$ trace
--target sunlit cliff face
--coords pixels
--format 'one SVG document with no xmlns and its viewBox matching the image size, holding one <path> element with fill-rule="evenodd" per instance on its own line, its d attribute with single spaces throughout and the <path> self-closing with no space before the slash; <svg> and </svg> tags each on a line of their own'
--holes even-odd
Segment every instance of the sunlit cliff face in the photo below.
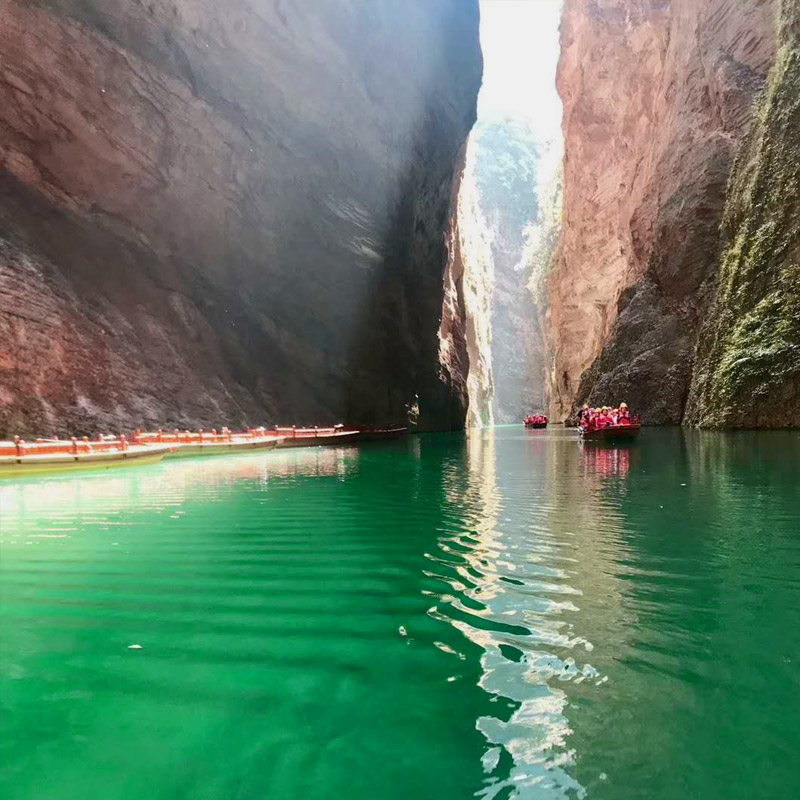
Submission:
<svg viewBox="0 0 800 800">
<path fill-rule="evenodd" d="M 457 187 L 445 277 L 445 303 L 440 333 L 440 362 L 448 374 L 459 373 L 466 376 L 463 386 L 468 403 L 466 421 L 466 428 L 477 428 L 494 424 L 493 408 L 494 388 L 492 374 L 491 329 L 491 313 L 493 289 L 493 265 L 489 231 L 480 209 L 475 177 L 475 142 L 471 139 L 465 149 L 463 170 Z M 466 357 L 465 363 L 459 364 L 456 357 L 461 350 Z"/>
<path fill-rule="evenodd" d="M 564 221 L 560 255 L 554 265 L 549 288 L 553 356 L 551 416 L 564 420 L 579 403 L 601 404 L 624 399 L 642 412 L 645 423 L 681 423 L 692 377 L 697 333 L 719 272 L 719 255 L 724 242 L 720 228 L 734 156 L 750 125 L 754 100 L 761 90 L 775 54 L 779 0 L 673 0 L 657 3 L 641 0 L 605 0 L 601 3 L 565 0 L 558 83 L 564 106 Z"/>
</svg>

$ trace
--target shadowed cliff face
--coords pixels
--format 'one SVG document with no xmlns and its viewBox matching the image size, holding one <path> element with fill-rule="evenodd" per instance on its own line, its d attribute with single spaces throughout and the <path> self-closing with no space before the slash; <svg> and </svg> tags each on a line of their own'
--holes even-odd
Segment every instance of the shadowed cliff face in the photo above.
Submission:
<svg viewBox="0 0 800 800">
<path fill-rule="evenodd" d="M 723 242 L 719 231 L 734 154 L 748 129 L 753 105 L 775 56 L 778 0 L 565 0 L 558 85 L 564 104 L 565 161 L 564 182 L 564 230 L 549 289 L 553 370 L 551 378 L 551 414 L 562 420 L 583 401 L 595 404 L 626 400 L 650 423 L 681 422 L 690 384 L 698 328 L 711 296 Z"/>
<path fill-rule="evenodd" d="M 462 376 L 441 375 L 438 338 L 453 177 L 463 143 L 474 120 L 481 66 L 476 2 L 469 0 L 369 0 L 325 0 L 308 4 L 261 0 L 134 2 L 130 0 L 0 0 L 0 335 L 0 432 L 87 432 L 106 427 L 243 424 L 273 421 L 399 421 L 418 395 L 422 428 L 443 428 L 462 425 L 466 409 Z"/>
<path fill-rule="evenodd" d="M 800 1 L 782 0 L 780 51 L 757 107 L 748 136 L 738 154 L 729 186 L 724 219 L 727 246 L 723 254 L 714 302 L 702 328 L 687 415 L 689 422 L 709 426 L 761 427 L 798 427 L 800 408 Z"/>
</svg>

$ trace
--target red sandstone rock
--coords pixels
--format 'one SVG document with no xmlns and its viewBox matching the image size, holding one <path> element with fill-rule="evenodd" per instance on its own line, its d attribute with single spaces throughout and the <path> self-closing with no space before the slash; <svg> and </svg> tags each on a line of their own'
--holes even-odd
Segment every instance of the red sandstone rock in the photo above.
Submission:
<svg viewBox="0 0 800 800">
<path fill-rule="evenodd" d="M 579 401 L 606 402 L 624 399 L 641 410 L 648 422 L 680 422 L 689 385 L 698 322 L 707 302 L 706 280 L 714 274 L 721 245 L 719 227 L 733 155 L 748 126 L 752 104 L 774 60 L 778 0 L 565 0 L 558 85 L 564 104 L 565 163 L 562 247 L 550 282 L 552 359 L 551 418 L 564 419 Z"/>
<path fill-rule="evenodd" d="M 474 120 L 480 73 L 476 0 L 384 0 L 302 3 L 259 0 L 166 0 L 150 4 L 120 0 L 0 0 L 0 333 L 0 432 L 89 432 L 101 427 L 243 424 L 270 421 L 387 421 L 404 418 L 406 405 L 419 394 L 422 427 L 451 427 L 463 423 L 465 402 L 439 375 L 438 338 L 451 185 L 459 151 Z"/>
</svg>

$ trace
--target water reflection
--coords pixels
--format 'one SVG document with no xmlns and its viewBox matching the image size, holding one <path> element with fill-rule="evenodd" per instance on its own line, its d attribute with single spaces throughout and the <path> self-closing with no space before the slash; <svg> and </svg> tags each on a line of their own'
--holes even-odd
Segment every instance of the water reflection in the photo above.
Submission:
<svg viewBox="0 0 800 800">
<path fill-rule="evenodd" d="M 182 505 L 189 499 L 201 498 L 207 502 L 221 502 L 233 491 L 239 491 L 244 486 L 265 490 L 271 482 L 327 476 L 343 480 L 358 467 L 358 448 L 312 448 L 273 452 L 268 454 L 167 460 L 155 466 L 96 473 L 0 482 L 0 543 L 18 542 L 21 536 L 29 540 L 65 538 L 85 525 L 100 525 L 106 529 L 114 525 L 133 525 L 134 521 L 126 517 L 130 511 L 180 514 Z"/>
<path fill-rule="evenodd" d="M 571 432 L 505 429 L 463 436 L 433 436 L 357 450 L 325 450 L 175 462 L 141 470 L 0 485 L 0 693 L 0 796 L 9 800 L 138 800 L 142 797 L 260 800 L 290 797 L 345 797 L 356 800 L 463 798 L 560 800 L 566 798 L 671 800 L 800 796 L 796 759 L 800 739 L 793 709 L 799 707 L 800 597 L 800 437 L 647 431 L 636 446 L 617 451 L 583 448 Z"/>
<path fill-rule="evenodd" d="M 479 684 L 496 705 L 496 712 L 480 716 L 475 723 L 489 744 L 482 758 L 487 779 L 481 797 L 550 798 L 585 795 L 585 790 L 570 774 L 577 755 L 571 744 L 567 685 L 601 686 L 606 680 L 585 657 L 594 647 L 587 635 L 591 618 L 581 617 L 584 573 L 603 574 L 602 547 L 590 567 L 580 566 L 574 551 L 576 534 L 595 528 L 607 533 L 619 522 L 613 510 L 588 502 L 605 477 L 624 478 L 631 466 L 628 453 L 595 456 L 577 450 L 576 443 L 561 433 L 530 437 L 521 448 L 518 437 L 490 430 L 471 433 L 466 443 L 466 475 L 446 472 L 443 476 L 449 500 L 467 509 L 464 531 L 439 536 L 439 554 L 431 558 L 439 569 L 433 571 L 453 591 L 441 593 L 430 614 L 452 625 L 481 650 Z M 595 579 L 590 589 L 610 592 Z"/>
<path fill-rule="evenodd" d="M 610 477 L 626 477 L 631 468 L 631 446 L 612 447 L 600 446 L 589 443 L 581 443 L 581 455 L 585 475 L 594 475 L 602 479 Z"/>
</svg>

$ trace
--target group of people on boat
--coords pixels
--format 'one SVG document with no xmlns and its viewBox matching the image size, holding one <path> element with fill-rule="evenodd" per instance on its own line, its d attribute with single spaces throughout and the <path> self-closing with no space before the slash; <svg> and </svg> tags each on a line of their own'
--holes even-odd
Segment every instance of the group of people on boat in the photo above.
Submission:
<svg viewBox="0 0 800 800">
<path fill-rule="evenodd" d="M 617 407 L 606 406 L 595 408 L 591 408 L 585 404 L 578 413 L 578 426 L 585 431 L 599 430 L 607 427 L 632 425 L 634 421 L 629 411 L 627 403 L 623 402 Z"/>
<path fill-rule="evenodd" d="M 548 423 L 548 419 L 546 415 L 540 414 L 530 414 L 524 418 L 524 425 L 530 427 L 545 427 Z"/>
</svg>

